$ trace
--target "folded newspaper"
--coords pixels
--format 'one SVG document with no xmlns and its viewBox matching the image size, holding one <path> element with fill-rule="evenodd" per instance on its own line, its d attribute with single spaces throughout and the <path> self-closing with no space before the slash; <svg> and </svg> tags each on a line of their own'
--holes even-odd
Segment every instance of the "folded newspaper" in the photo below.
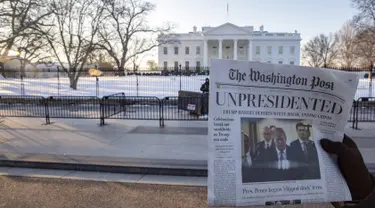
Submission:
<svg viewBox="0 0 375 208">
<path fill-rule="evenodd" d="M 337 166 L 336 159 L 324 152 L 319 143 L 319 139 L 326 138 L 337 141 L 342 141 L 344 128 L 347 122 L 359 79 L 357 74 L 343 71 L 288 65 L 265 64 L 254 62 L 213 59 L 211 63 L 209 106 L 209 112 L 208 197 L 209 206 L 239 206 L 285 204 L 294 204 L 351 200 L 351 195 L 346 183 Z"/>
</svg>

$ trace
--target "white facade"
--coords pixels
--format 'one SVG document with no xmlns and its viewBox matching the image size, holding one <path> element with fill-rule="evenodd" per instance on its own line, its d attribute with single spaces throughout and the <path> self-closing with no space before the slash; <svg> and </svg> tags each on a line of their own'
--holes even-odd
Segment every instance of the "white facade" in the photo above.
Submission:
<svg viewBox="0 0 375 208">
<path fill-rule="evenodd" d="M 300 34 L 296 31 L 293 33 L 283 33 L 277 32 L 273 33 L 265 31 L 262 25 L 258 31 L 254 31 L 252 26 L 240 27 L 230 23 L 227 23 L 217 27 L 202 27 L 202 31 L 197 31 L 196 27 L 193 28 L 193 32 L 180 34 L 173 34 L 176 40 L 171 43 L 160 45 L 158 49 L 158 64 L 161 69 L 166 68 L 173 69 L 176 65 L 181 65 L 183 69 L 190 67 L 205 67 L 210 65 L 209 60 L 212 58 L 217 58 L 239 60 L 244 60 L 257 61 L 267 63 L 289 64 L 300 65 L 300 43 L 301 39 Z M 159 36 L 160 41 L 164 36 Z"/>
</svg>

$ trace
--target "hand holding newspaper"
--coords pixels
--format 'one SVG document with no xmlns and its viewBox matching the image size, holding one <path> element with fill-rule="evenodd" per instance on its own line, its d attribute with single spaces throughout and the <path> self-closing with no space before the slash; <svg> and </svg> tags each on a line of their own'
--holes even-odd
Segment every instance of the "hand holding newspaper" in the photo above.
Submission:
<svg viewBox="0 0 375 208">
<path fill-rule="evenodd" d="M 359 79 L 358 74 L 334 70 L 286 65 L 262 64 L 263 63 L 214 59 L 211 63 L 209 108 L 210 112 L 209 122 L 208 189 L 208 200 L 209 206 L 237 206 L 308 203 L 352 200 L 347 185 L 338 168 L 335 160 L 323 151 L 319 143 L 319 139 L 326 138 L 336 141 L 341 141 Z"/>
</svg>

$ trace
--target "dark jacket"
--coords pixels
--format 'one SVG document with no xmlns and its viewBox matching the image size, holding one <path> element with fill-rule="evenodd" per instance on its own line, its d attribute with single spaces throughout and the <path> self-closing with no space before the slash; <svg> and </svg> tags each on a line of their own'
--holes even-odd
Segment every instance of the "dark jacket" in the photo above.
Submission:
<svg viewBox="0 0 375 208">
<path fill-rule="evenodd" d="M 270 154 L 274 153 L 270 150 L 274 150 L 275 148 L 274 142 L 272 142 L 272 144 L 270 148 L 266 149 L 265 146 L 265 141 L 262 141 L 257 143 L 255 152 L 253 156 L 255 162 L 262 162 L 267 161 L 270 156 L 271 158 Z"/>
<path fill-rule="evenodd" d="M 204 93 L 208 93 L 209 91 L 209 82 L 206 81 L 201 87 L 200 90 Z"/>
<path fill-rule="evenodd" d="M 290 148 L 293 153 L 295 156 L 296 161 L 305 163 L 309 163 L 309 164 L 318 162 L 318 157 L 316 148 L 314 142 L 310 140 L 308 141 L 306 146 L 307 152 L 307 154 L 305 155 L 300 142 L 299 139 L 296 139 L 296 140 L 290 143 Z"/>
</svg>

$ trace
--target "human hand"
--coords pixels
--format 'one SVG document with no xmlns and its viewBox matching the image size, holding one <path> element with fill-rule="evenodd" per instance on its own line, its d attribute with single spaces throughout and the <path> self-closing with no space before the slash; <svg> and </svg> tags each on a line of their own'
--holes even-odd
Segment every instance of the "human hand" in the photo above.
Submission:
<svg viewBox="0 0 375 208">
<path fill-rule="evenodd" d="M 343 142 L 334 142 L 327 139 L 322 139 L 320 142 L 322 147 L 327 153 L 337 155 L 338 159 L 338 165 L 342 174 L 345 179 L 347 183 L 352 196 L 353 200 L 361 200 L 367 197 L 373 190 L 375 185 L 373 180 L 365 164 L 361 154 L 357 146 L 353 140 L 346 135 L 344 135 Z"/>
</svg>

